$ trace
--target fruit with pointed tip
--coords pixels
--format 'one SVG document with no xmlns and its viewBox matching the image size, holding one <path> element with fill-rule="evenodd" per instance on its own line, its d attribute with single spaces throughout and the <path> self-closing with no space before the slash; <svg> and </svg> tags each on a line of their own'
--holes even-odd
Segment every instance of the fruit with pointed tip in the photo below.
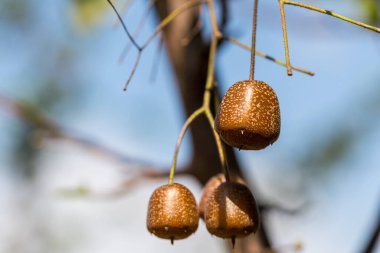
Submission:
<svg viewBox="0 0 380 253">
<path fill-rule="evenodd" d="M 272 144 L 278 139 L 280 132 L 280 111 L 278 99 L 276 93 L 269 85 L 262 81 L 254 80 L 238 81 L 230 87 L 223 98 L 215 120 L 215 129 L 219 134 L 225 143 L 231 146 L 247 150 L 260 150 Z"/>
<path fill-rule="evenodd" d="M 176 183 L 161 186 L 154 191 L 149 201 L 147 219 L 147 227 L 148 231 L 161 238 L 166 239 L 170 239 L 173 244 L 173 240 L 183 239 L 189 236 L 197 230 L 199 217 L 197 205 L 193 194 L 183 185 Z"/>
<path fill-rule="evenodd" d="M 216 175 L 212 177 L 211 177 L 205 185 L 203 191 L 202 196 L 199 203 L 199 217 L 203 219 L 204 219 L 204 213 L 205 205 L 207 201 L 208 198 L 217 187 L 221 184 L 226 181 L 225 177 L 223 173 L 220 173 Z M 233 175 L 230 175 L 230 181 L 233 182 L 237 182 L 242 184 L 246 184 L 246 183 L 241 177 Z"/>
<path fill-rule="evenodd" d="M 211 234 L 224 238 L 230 238 L 234 244 L 235 238 L 244 237 L 256 232 L 259 226 L 260 219 L 259 218 L 259 214 L 256 202 L 253 195 L 246 185 L 234 182 L 224 182 L 217 187 L 209 197 L 205 206 L 205 221 L 207 229 Z"/>
</svg>

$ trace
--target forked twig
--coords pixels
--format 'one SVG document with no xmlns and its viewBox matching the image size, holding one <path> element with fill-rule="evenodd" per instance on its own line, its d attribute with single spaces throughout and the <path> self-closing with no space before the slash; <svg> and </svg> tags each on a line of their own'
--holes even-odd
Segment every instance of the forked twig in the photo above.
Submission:
<svg viewBox="0 0 380 253">
<path fill-rule="evenodd" d="M 136 48 L 139 51 L 143 50 L 142 49 L 137 43 L 134 39 L 132 35 L 130 33 L 127 27 L 119 13 L 114 5 L 111 0 L 107 0 L 107 1 L 110 5 L 116 14 L 126 34 L 132 43 Z"/>
<path fill-rule="evenodd" d="M 154 6 L 154 3 L 158 0 L 153 0 L 149 1 L 149 4 L 144 11 L 144 12 L 141 19 L 134 32 L 133 35 L 136 39 L 139 36 L 145 24 L 148 19 L 147 16 Z M 125 46 L 119 57 L 119 59 L 118 61 L 120 64 L 123 63 L 126 56 L 130 50 L 133 45 L 128 42 Z M 118 18 L 119 22 L 120 24 L 120 20 Z"/>
<path fill-rule="evenodd" d="M 208 2 L 208 0 L 190 0 L 183 4 L 173 11 L 164 19 L 160 23 L 155 30 L 143 45 L 144 46 L 139 46 L 130 33 L 125 24 L 122 18 L 115 7 L 110 0 L 106 0 L 110 5 L 116 14 L 122 25 L 124 30 L 131 41 L 138 51 L 138 55 L 132 70 L 124 86 L 123 90 L 126 91 L 128 86 L 131 81 L 134 74 L 137 68 L 143 51 L 151 42 L 162 30 L 164 28 L 176 17 L 180 14 L 189 9 L 196 6 L 200 5 L 200 4 Z"/>
<path fill-rule="evenodd" d="M 131 6 L 133 5 L 134 1 L 135 0 L 128 0 L 123 4 L 121 12 L 124 15 L 126 15 Z M 120 25 L 120 21 L 117 17 L 114 23 L 114 26 L 115 28 L 119 26 Z"/>
</svg>

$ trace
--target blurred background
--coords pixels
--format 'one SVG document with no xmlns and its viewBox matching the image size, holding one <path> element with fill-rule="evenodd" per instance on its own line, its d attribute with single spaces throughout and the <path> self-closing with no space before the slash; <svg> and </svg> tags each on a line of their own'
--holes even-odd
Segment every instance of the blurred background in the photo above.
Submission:
<svg viewBox="0 0 380 253">
<path fill-rule="evenodd" d="M 78 252 L 227 252 L 224 240 L 209 235 L 201 221 L 198 231 L 188 239 L 175 242 L 174 246 L 149 234 L 145 226 L 146 210 L 149 197 L 154 189 L 167 182 L 167 178 L 139 179 L 141 168 L 153 168 L 157 171 L 167 170 L 170 166 L 177 136 L 186 117 L 169 60 L 157 37 L 143 52 L 140 64 L 127 91 L 122 90 L 134 63 L 137 53 L 132 47 L 122 63 L 119 58 L 129 41 L 107 2 L 102 0 L 41 1 L 1 0 L 0 6 L 0 253 Z M 274 206 L 264 217 L 275 252 L 296 252 L 302 244 L 302 252 L 312 253 L 331 252 L 353 253 L 380 252 L 379 242 L 369 251 L 365 251 L 380 221 L 380 35 L 328 16 L 287 5 L 286 9 L 291 62 L 295 65 L 316 72 L 314 78 L 297 72 L 291 77 L 287 77 L 285 68 L 263 58 L 257 58 L 256 78 L 269 83 L 277 92 L 281 106 L 282 126 L 280 139 L 272 146 L 259 152 L 235 151 L 247 178 L 259 194 L 259 199 Z M 260 1 L 257 49 L 279 59 L 284 58 L 278 1 Z M 250 54 L 235 45 L 225 42 L 218 52 L 216 62 L 220 88 L 224 93 L 234 82 L 248 78 Z M 379 27 L 380 4 L 377 0 L 304 1 Z M 136 39 L 142 45 L 157 25 L 157 17 L 147 1 L 114 1 L 129 28 L 134 32 L 143 19 L 144 25 Z M 229 22 L 225 32 L 250 45 L 252 0 L 228 1 Z M 182 175 L 176 179 L 192 190 L 196 198 L 200 198 L 202 186 L 194 177 Z M 187 137 L 181 148 L 179 165 L 190 163 L 193 145 Z M 207 11 L 203 11 L 205 27 L 202 36 L 208 36 Z"/>
</svg>

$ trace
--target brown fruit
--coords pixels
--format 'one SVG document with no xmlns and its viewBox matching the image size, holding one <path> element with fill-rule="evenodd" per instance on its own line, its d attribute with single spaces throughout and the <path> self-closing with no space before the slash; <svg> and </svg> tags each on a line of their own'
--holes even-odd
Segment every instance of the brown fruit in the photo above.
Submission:
<svg viewBox="0 0 380 253">
<path fill-rule="evenodd" d="M 257 150 L 262 149 L 273 143 L 278 139 L 280 131 L 280 111 L 279 104 L 276 93 L 269 85 L 264 82 L 256 80 L 247 80 L 245 81 L 239 81 L 230 87 L 224 96 L 215 120 L 215 129 L 224 141 L 229 145 L 240 149 L 253 150 Z"/>
<path fill-rule="evenodd" d="M 174 184 L 163 185 L 154 191 L 150 199 L 148 207 L 147 222 L 147 227 L 148 231 L 161 238 L 166 239 L 170 239 L 173 244 L 173 240 L 183 239 L 189 236 L 197 230 L 199 217 L 198 216 L 198 208 L 193 194 L 184 186 L 175 182 Z"/>
<path fill-rule="evenodd" d="M 224 182 L 226 182 L 224 174 L 220 173 L 216 175 L 212 177 L 211 177 L 204 187 L 202 196 L 199 203 L 199 217 L 203 219 L 204 219 L 204 212 L 206 203 L 208 198 L 217 187 Z M 242 184 L 246 184 L 244 180 L 240 177 L 231 175 L 230 178 L 231 182 L 237 182 Z"/>
<path fill-rule="evenodd" d="M 224 238 L 231 238 L 234 244 L 235 238 L 243 237 L 256 232 L 259 226 L 259 214 L 255 199 L 249 189 L 245 185 L 234 182 L 224 182 L 217 187 L 209 197 L 205 206 L 205 221 L 208 231 L 212 234 Z"/>
</svg>

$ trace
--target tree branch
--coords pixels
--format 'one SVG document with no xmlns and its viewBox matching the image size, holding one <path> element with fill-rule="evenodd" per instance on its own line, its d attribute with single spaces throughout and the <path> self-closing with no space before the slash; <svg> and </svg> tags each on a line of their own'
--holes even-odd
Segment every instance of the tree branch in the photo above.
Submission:
<svg viewBox="0 0 380 253">
<path fill-rule="evenodd" d="M 377 216 L 375 219 L 376 224 L 374 228 L 369 237 L 369 239 L 368 241 L 361 251 L 358 252 L 363 253 L 374 253 L 376 248 L 376 244 L 379 242 L 380 234 L 380 209 L 378 209 L 377 212 Z"/>
<path fill-rule="evenodd" d="M 123 154 L 93 140 L 93 138 L 86 138 L 84 134 L 80 133 L 75 133 L 66 129 L 44 114 L 37 108 L 29 104 L 8 97 L 0 94 L 0 107 L 6 108 L 11 112 L 16 115 L 22 120 L 34 127 L 37 130 L 42 130 L 44 133 L 42 137 L 53 139 L 58 139 L 62 141 L 67 141 L 79 146 L 89 151 L 94 152 L 99 155 L 100 154 L 110 159 L 115 162 L 126 165 L 138 165 L 146 167 L 157 167 L 150 164 L 146 161 L 130 157 Z"/>
<path fill-rule="evenodd" d="M 273 62 L 282 66 L 286 67 L 286 63 L 283 62 L 271 56 L 260 51 L 256 50 L 256 55 L 257 55 Z M 224 39 L 238 46 L 247 50 L 247 51 L 251 51 L 251 47 L 243 43 L 236 39 L 231 37 L 223 36 L 223 40 Z M 292 69 L 311 76 L 314 76 L 315 74 L 314 72 L 297 67 L 293 66 L 291 66 Z"/>
<path fill-rule="evenodd" d="M 352 19 L 336 13 L 332 11 L 327 10 L 309 5 L 297 2 L 283 0 L 283 3 L 289 5 L 291 5 L 299 7 L 308 9 L 314 11 L 329 15 L 333 17 L 337 18 L 350 23 L 357 25 L 370 30 L 380 33 L 380 28 L 369 25 Z"/>
</svg>

